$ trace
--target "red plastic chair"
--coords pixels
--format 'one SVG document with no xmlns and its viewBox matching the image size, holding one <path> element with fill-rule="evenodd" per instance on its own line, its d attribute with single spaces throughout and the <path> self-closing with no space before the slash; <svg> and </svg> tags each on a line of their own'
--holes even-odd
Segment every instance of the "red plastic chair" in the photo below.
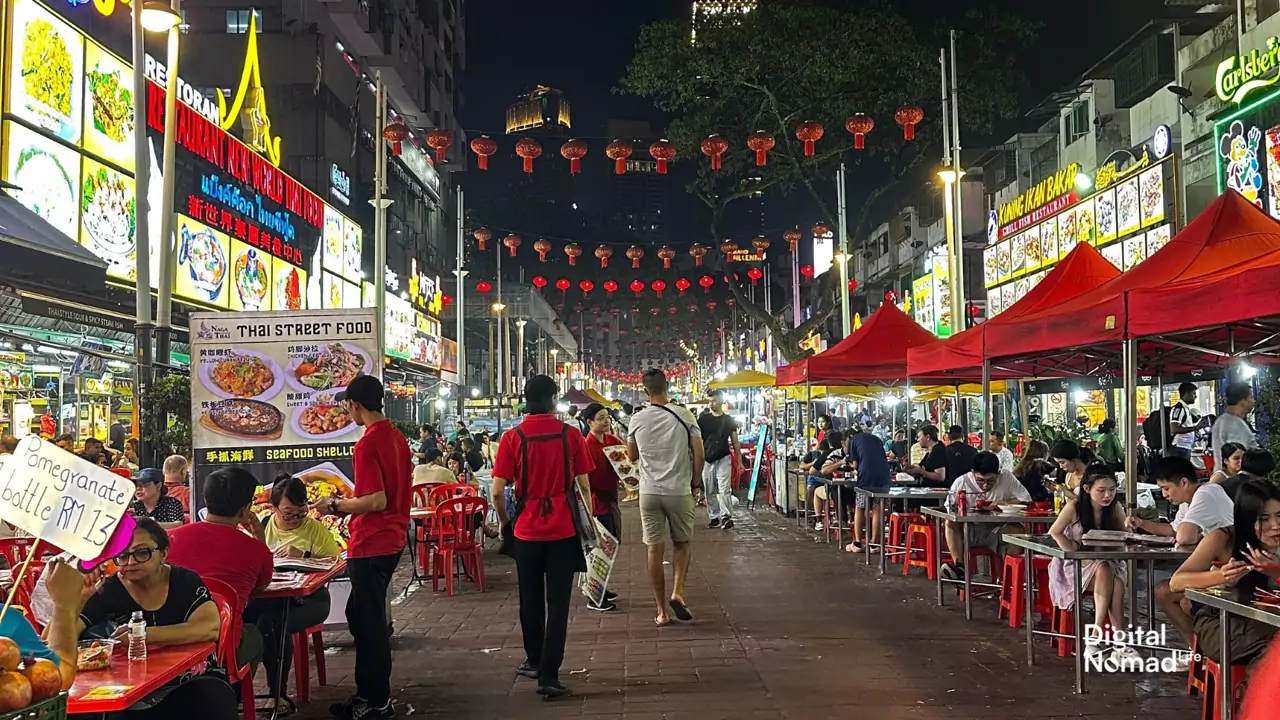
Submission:
<svg viewBox="0 0 1280 720">
<path fill-rule="evenodd" d="M 12 537 L 0 539 L 0 552 L 7 561 L 12 569 L 16 571 L 21 566 L 37 539 L 30 537 Z"/>
<path fill-rule="evenodd" d="M 441 502 L 452 499 L 462 497 L 473 497 L 477 496 L 477 491 L 475 487 L 464 483 L 456 483 L 436 486 L 429 491 L 427 507 L 435 510 Z"/>
<path fill-rule="evenodd" d="M 294 654 L 295 683 L 298 703 L 307 703 L 310 699 L 309 688 L 310 680 L 309 676 L 310 664 L 307 658 L 308 640 L 312 643 L 316 669 L 317 680 L 320 686 L 327 686 L 327 670 L 324 657 L 324 643 L 322 635 L 323 623 L 292 634 Z"/>
<path fill-rule="evenodd" d="M 461 559 L 464 569 L 475 581 L 480 591 L 485 592 L 482 546 L 476 537 L 483 529 L 484 517 L 488 514 L 489 505 L 486 499 L 473 495 L 446 500 L 436 507 L 432 549 L 432 573 L 433 591 L 438 591 L 438 583 L 441 573 L 445 573 L 446 594 L 452 596 L 456 561 Z"/>
<path fill-rule="evenodd" d="M 251 665 L 239 666 L 236 657 L 242 634 L 241 604 L 234 588 L 219 580 L 207 578 L 204 581 L 218 609 L 220 620 L 220 626 L 217 653 L 218 660 L 227 671 L 229 681 L 234 685 L 238 684 L 244 720 L 255 720 L 256 715 L 252 669 Z"/>
</svg>

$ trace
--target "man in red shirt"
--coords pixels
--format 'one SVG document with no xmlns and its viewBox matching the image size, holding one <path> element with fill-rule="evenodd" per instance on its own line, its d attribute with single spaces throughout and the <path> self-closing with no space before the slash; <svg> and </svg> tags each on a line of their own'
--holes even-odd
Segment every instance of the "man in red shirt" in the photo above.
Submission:
<svg viewBox="0 0 1280 720">
<path fill-rule="evenodd" d="M 591 502 L 588 474 L 594 469 L 581 432 L 554 417 L 557 383 L 546 375 L 530 377 L 525 388 L 526 416 L 518 427 L 503 434 L 495 460 L 491 497 L 502 498 L 507 484 L 513 482 L 516 505 L 513 533 L 520 601 L 520 616 L 526 660 L 517 667 L 517 675 L 538 680 L 537 693 L 552 698 L 569 693 L 557 676 L 563 660 L 574 573 L 587 571 L 577 523 L 578 511 L 572 487 L 575 480 L 588 506 Z M 504 502 L 495 505 L 504 530 L 509 523 Z"/>
<path fill-rule="evenodd" d="M 347 701 L 330 707 L 336 718 L 355 720 L 378 720 L 395 717 L 390 688 L 392 661 L 386 612 L 388 587 L 407 540 L 413 467 L 407 439 L 383 415 L 384 388 L 376 376 L 358 375 L 336 399 L 365 431 L 354 447 L 353 462 L 355 479 L 354 498 L 318 500 L 312 507 L 323 514 L 350 515 L 347 569 L 352 588 L 345 611 L 356 651 L 355 672 L 356 693 Z"/>
<path fill-rule="evenodd" d="M 251 473 L 240 467 L 229 467 L 212 472 L 203 482 L 203 494 L 207 515 L 203 521 L 178 527 L 169 532 L 171 546 L 168 555 L 168 563 L 196 572 L 204 581 L 215 580 L 224 583 L 235 590 L 242 614 L 254 593 L 270 584 L 274 566 L 273 556 L 266 544 L 262 526 L 250 509 L 259 482 Z M 242 664 L 257 660 L 262 654 L 262 638 L 255 624 L 245 622 L 236 659 Z"/>
</svg>

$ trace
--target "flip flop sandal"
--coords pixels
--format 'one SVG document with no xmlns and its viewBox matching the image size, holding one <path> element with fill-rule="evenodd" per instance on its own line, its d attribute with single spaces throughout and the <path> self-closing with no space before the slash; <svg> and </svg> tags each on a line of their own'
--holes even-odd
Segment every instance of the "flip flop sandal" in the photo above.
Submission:
<svg viewBox="0 0 1280 720">
<path fill-rule="evenodd" d="M 849 553 L 861 553 L 865 551 L 865 548 L 855 543 L 850 543 L 845 546 L 845 551 Z"/>
<path fill-rule="evenodd" d="M 677 620 L 684 622 L 690 622 L 694 619 L 687 607 L 681 600 L 671 599 L 669 605 L 674 613 Z"/>
<path fill-rule="evenodd" d="M 658 620 L 656 617 L 654 621 L 656 626 L 660 628 L 669 626 L 672 624 L 672 620 L 668 618 L 664 621 Z"/>
</svg>

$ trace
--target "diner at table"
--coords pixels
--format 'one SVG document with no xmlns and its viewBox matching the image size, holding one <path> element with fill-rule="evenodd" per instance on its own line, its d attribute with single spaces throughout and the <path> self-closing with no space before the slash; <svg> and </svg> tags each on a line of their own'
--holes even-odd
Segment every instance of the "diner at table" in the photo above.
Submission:
<svg viewBox="0 0 1280 720">
<path fill-rule="evenodd" d="M 1047 444 L 1040 440 L 1032 439 L 1027 442 L 1027 447 L 1022 457 L 1012 471 L 1014 475 L 1027 491 L 1035 502 L 1047 501 L 1052 499 L 1052 493 L 1045 481 L 1051 477 L 1055 477 L 1058 470 L 1055 464 L 1049 461 L 1049 449 Z"/>
<path fill-rule="evenodd" d="M 1226 442 L 1218 449 L 1219 455 L 1223 459 L 1220 464 L 1216 464 L 1210 479 L 1212 483 L 1219 484 L 1237 475 L 1240 471 L 1246 447 L 1238 442 Z"/>
<path fill-rule="evenodd" d="M 950 502 L 954 506 L 963 492 L 966 506 L 961 512 L 987 508 L 1012 501 L 1031 503 L 1031 496 L 1010 471 L 1002 470 L 997 454 L 985 450 L 974 455 L 972 470 L 958 477 L 949 489 Z M 954 561 L 942 564 L 940 574 L 948 580 L 963 580 L 967 571 L 965 548 L 984 547 L 1000 555 L 1000 538 L 1003 533 L 1021 533 L 1024 529 L 1019 525 L 1012 523 L 1006 525 L 962 524 L 949 520 L 945 524 L 946 544 Z M 968 533 L 967 546 L 961 533 Z"/>
<path fill-rule="evenodd" d="M 167 489 L 163 472 L 155 468 L 145 468 L 137 473 L 133 480 L 136 486 L 135 499 L 131 504 L 130 511 L 135 517 L 148 517 L 156 521 L 167 530 L 179 527 L 185 522 L 185 514 L 180 501 L 167 495 Z"/>
<path fill-rule="evenodd" d="M 1071 439 L 1061 439 L 1054 444 L 1050 452 L 1051 456 L 1062 472 L 1062 482 L 1068 490 L 1074 492 L 1079 489 L 1087 473 L 1096 457 L 1092 450 L 1081 446 Z"/>
<path fill-rule="evenodd" d="M 950 487 L 946 480 L 947 468 L 947 459 L 946 450 L 939 440 L 939 432 L 936 426 L 929 424 L 920 427 L 917 433 L 918 446 L 923 452 L 923 458 L 919 464 L 910 463 L 903 467 L 903 472 L 919 479 L 922 485 L 932 487 Z"/>
</svg>

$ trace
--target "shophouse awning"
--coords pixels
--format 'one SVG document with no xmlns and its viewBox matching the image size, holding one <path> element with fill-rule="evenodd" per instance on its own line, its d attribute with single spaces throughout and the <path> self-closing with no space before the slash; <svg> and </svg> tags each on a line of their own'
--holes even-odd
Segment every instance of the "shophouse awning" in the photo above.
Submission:
<svg viewBox="0 0 1280 720">
<path fill-rule="evenodd" d="M 0 191 L 0 252 L 6 260 L 0 266 L 0 276 L 12 276 L 54 285 L 72 285 L 101 292 L 105 286 L 107 264 L 6 193 Z"/>
</svg>

